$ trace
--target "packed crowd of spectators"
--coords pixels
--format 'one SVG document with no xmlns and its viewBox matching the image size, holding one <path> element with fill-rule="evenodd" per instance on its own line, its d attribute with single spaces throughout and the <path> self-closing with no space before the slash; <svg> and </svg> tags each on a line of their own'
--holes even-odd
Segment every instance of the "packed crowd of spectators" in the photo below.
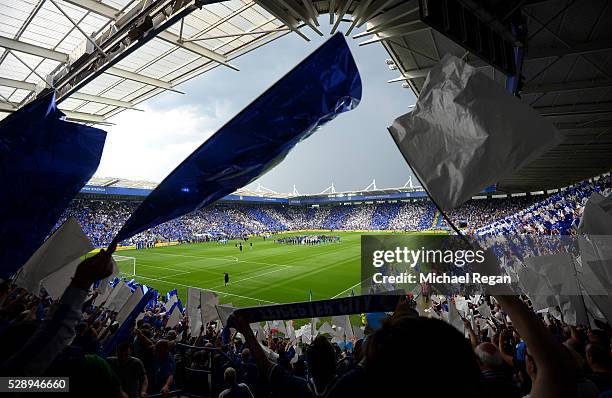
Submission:
<svg viewBox="0 0 612 398">
<path fill-rule="evenodd" d="M 591 182 L 585 181 L 569 187 L 562 191 L 545 198 L 521 209 L 515 209 L 510 213 L 476 229 L 476 233 L 480 235 L 492 235 L 514 233 L 522 234 L 563 235 L 570 235 L 575 234 L 586 202 L 594 191 L 608 197 L 612 192 L 612 176 L 607 176 Z M 523 205 L 529 204 L 528 200 L 524 199 Z"/>
<path fill-rule="evenodd" d="M 277 204 L 264 205 L 248 204 L 217 204 L 160 225 L 144 232 L 123 243 L 129 245 L 149 245 L 159 241 L 199 241 L 203 236 L 212 239 L 232 239 L 256 234 L 303 230 L 423 230 L 449 227 L 431 202 L 421 201 L 312 207 Z M 592 192 L 610 192 L 612 183 L 609 176 L 592 183 L 584 182 L 549 196 L 542 195 L 518 197 L 471 200 L 447 214 L 453 223 L 477 234 L 495 234 L 513 232 L 547 234 L 570 234 L 579 221 L 584 204 Z M 106 247 L 139 203 L 130 201 L 76 199 L 57 224 L 72 216 L 77 219 L 95 247 Z"/>
<path fill-rule="evenodd" d="M 536 312 L 529 297 L 496 293 L 471 296 L 435 296 L 427 286 L 420 286 L 416 296 L 402 297 L 393 315 L 365 314 L 351 326 L 355 333 L 339 335 L 337 326 L 308 327 L 309 335 L 294 332 L 306 320 L 295 320 L 281 329 L 270 324 L 250 323 L 246 317 L 237 316 L 216 320 L 194 329 L 186 313 L 179 311 L 162 297 L 149 301 L 138 317 L 127 322 L 121 307 L 101 299 L 101 287 L 92 290 L 93 283 L 110 275 L 112 268 L 110 254 L 104 251 L 82 262 L 60 300 L 53 300 L 44 292 L 29 292 L 8 280 L 0 284 L 0 374 L 19 376 L 69 376 L 72 396 L 113 397 L 178 396 L 225 397 L 348 397 L 397 396 L 398 388 L 407 394 L 425 391 L 427 396 L 488 397 L 557 397 L 604 398 L 612 396 L 612 334 L 609 324 L 591 318 L 586 324 L 565 317 L 564 309 L 553 306 Z M 187 239 L 191 234 L 216 232 L 229 236 L 289 229 L 306 229 L 314 225 L 321 229 L 362 228 L 419 229 L 432 224 L 436 211 L 427 201 L 317 208 L 277 206 L 253 208 L 231 205 L 212 206 L 140 234 L 143 239 Z M 508 232 L 542 235 L 575 233 L 586 200 L 593 193 L 612 194 L 612 179 L 608 177 L 591 182 L 585 182 L 548 197 L 472 201 L 449 215 L 455 221 L 463 219 L 480 226 L 475 232 L 487 236 Z M 96 245 L 105 246 L 137 203 L 79 200 L 74 202 L 66 214 L 76 216 Z M 148 289 L 130 281 L 130 290 Z M 492 212 L 491 216 L 477 217 L 477 212 Z M 230 340 L 222 339 L 229 329 Z"/>
<path fill-rule="evenodd" d="M 55 303 L 44 295 L 31 294 L 7 281 L 0 286 L 1 374 L 13 376 L 69 376 L 71 396 L 110 397 L 346 397 L 398 396 L 398 392 L 431 396 L 492 397 L 609 397 L 612 392 L 612 364 L 610 331 L 565 323 L 562 316 L 552 311 L 536 314 L 526 297 L 496 295 L 443 297 L 422 292 L 418 297 L 401 297 L 393 314 L 389 316 L 365 316 L 351 327 L 358 332 L 337 336 L 338 328 L 326 322 L 309 336 L 295 334 L 294 321 L 277 328 L 278 321 L 263 324 L 250 322 L 243 316 L 231 316 L 226 327 L 230 328 L 230 340 L 223 340 L 224 327 L 218 319 L 192 331 L 189 318 L 183 314 L 171 324 L 168 300 L 151 301 L 130 328 L 119 327 L 117 320 L 118 308 L 109 309 L 106 302 L 97 303 L 97 290 L 90 290 L 90 285 L 110 272 L 110 256 L 103 252 L 84 261 L 61 299 Z M 109 350 L 108 341 L 115 342 Z"/>
</svg>

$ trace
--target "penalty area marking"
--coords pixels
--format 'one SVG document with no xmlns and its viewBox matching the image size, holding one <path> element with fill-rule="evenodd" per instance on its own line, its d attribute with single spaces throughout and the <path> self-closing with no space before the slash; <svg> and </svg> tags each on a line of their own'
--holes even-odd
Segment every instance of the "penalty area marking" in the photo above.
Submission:
<svg viewBox="0 0 612 398">
<path fill-rule="evenodd" d="M 283 271 L 286 269 L 284 268 L 279 268 L 281 269 L 277 269 L 259 274 L 255 275 L 232 282 L 230 280 L 230 285 L 238 283 L 244 281 L 261 277 L 262 276 L 277 272 Z M 214 286 L 213 289 L 214 289 L 225 286 L 225 284 L 221 284 L 223 285 Z"/>
<path fill-rule="evenodd" d="M 223 256 L 226 258 L 215 257 L 201 256 L 189 255 L 170 253 L 153 253 L 156 255 L 176 256 L 183 257 L 196 258 L 213 260 L 228 261 L 228 258 L 235 262 L 242 262 L 237 257 L 233 256 Z"/>
<path fill-rule="evenodd" d="M 226 258 L 211 257 L 205 256 L 186 255 L 182 254 L 166 253 L 155 253 L 157 254 L 171 256 L 189 257 L 196 258 L 227 261 L 227 259 L 230 258 L 235 262 L 263 265 L 272 265 L 282 267 L 292 267 L 292 265 L 272 263 L 259 262 L 247 260 L 241 260 L 234 256 L 226 256 Z"/>
</svg>

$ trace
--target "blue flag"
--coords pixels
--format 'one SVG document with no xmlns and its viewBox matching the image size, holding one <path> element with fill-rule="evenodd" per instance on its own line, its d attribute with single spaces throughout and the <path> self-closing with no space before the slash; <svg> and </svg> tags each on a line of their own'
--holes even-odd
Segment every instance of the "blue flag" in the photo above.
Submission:
<svg viewBox="0 0 612 398">
<path fill-rule="evenodd" d="M 56 106 L 54 92 L 37 99 L 10 115 L 0 122 L 0 180 L 2 184 L 2 193 L 0 197 L 0 278 L 8 278 L 27 261 L 49 234 L 70 202 L 91 177 L 98 167 L 107 134 L 102 130 L 63 120 L 64 115 Z"/>
<path fill-rule="evenodd" d="M 131 331 L 140 313 L 144 311 L 148 302 L 155 296 L 155 290 L 149 289 L 144 295 L 125 320 L 105 344 L 103 348 L 103 352 L 106 356 L 110 356 L 114 351 L 117 345 L 124 341 L 129 340 L 133 338 Z"/>
<path fill-rule="evenodd" d="M 344 37 L 340 34 L 336 34 L 232 119 L 186 159 L 148 196 L 127 221 L 113 241 L 120 242 L 150 228 L 210 204 L 221 198 L 250 183 L 282 161 L 293 147 L 339 114 L 355 108 L 361 99 L 361 80 L 355 63 Z"/>
<path fill-rule="evenodd" d="M 172 296 L 178 296 L 178 290 L 175 288 L 167 293 L 166 296 L 167 301 L 169 301 L 170 300 Z"/>
</svg>

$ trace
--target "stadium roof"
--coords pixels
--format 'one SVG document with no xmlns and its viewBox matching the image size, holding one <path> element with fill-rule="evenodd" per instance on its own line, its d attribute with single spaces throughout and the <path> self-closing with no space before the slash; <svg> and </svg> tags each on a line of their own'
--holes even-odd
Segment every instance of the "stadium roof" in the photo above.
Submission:
<svg viewBox="0 0 612 398">
<path fill-rule="evenodd" d="M 418 94 L 429 69 L 445 52 L 463 57 L 503 85 L 514 72 L 513 52 L 504 51 L 511 45 L 524 49 L 522 98 L 552 120 L 566 134 L 565 142 L 508 180 L 499 182 L 499 189 L 515 192 L 559 187 L 609 171 L 612 167 L 612 23 L 612 10 L 608 1 L 586 0 L 449 0 L 442 2 L 435 0 L 229 0 L 0 0 L 0 112 L 12 112 L 35 95 L 52 87 L 57 90 L 61 108 L 69 119 L 90 123 L 109 123 L 108 117 L 124 110 L 138 109 L 139 103 L 166 90 L 178 91 L 180 83 L 216 67 L 236 69 L 231 60 L 290 32 L 308 39 L 306 33 L 322 34 L 318 19 L 328 13 L 333 32 L 341 28 L 364 45 L 383 45 L 390 54 L 389 67 L 399 71 L 399 76 L 391 84 L 404 84 Z M 509 28 L 510 21 L 518 28 L 525 21 L 526 37 Z"/>
<path fill-rule="evenodd" d="M 51 85 L 58 90 L 61 108 L 69 119 L 92 123 L 106 124 L 109 117 L 125 109 L 137 109 L 137 104 L 165 90 L 179 91 L 176 85 L 218 66 L 238 70 L 231 62 L 233 58 L 287 33 L 288 29 L 276 18 L 253 1 L 237 0 L 223 2 L 213 1 L 198 9 L 195 1 L 167 0 L 30 0 L 2 0 L 0 4 L 0 45 L 3 49 L 0 58 L 0 110 L 11 111 L 24 104 L 34 92 L 39 92 Z M 85 34 L 92 35 L 87 40 Z"/>
</svg>

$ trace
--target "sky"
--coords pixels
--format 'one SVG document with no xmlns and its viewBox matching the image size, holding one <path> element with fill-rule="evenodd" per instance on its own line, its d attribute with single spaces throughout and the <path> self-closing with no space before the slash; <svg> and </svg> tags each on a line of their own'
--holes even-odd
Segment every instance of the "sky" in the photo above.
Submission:
<svg viewBox="0 0 612 398">
<path fill-rule="evenodd" d="M 235 71 L 225 67 L 218 67 L 178 86 L 185 94 L 165 92 L 138 105 L 146 112 L 125 111 L 111 118 L 112 126 L 105 128 L 108 132 L 106 145 L 96 176 L 160 182 L 183 160 L 216 131 L 327 39 L 330 35 L 323 37 L 303 29 L 311 41 L 307 42 L 296 34 L 289 34 L 231 61 L 241 70 Z M 277 166 L 247 187 L 255 189 L 258 183 L 270 190 L 285 193 L 292 192 L 294 184 L 300 194 L 319 193 L 333 183 L 337 191 L 361 190 L 375 179 L 377 188 L 403 187 L 412 173 L 386 129 L 395 118 L 407 112 L 416 99 L 410 89 L 402 88 L 401 83 L 386 83 L 400 74 L 389 69 L 384 60 L 390 57 L 381 45 L 373 44 L 360 47 L 357 40 L 347 38 L 361 75 L 363 87 L 362 101 L 356 109 L 342 114 L 300 144 Z M 322 23 L 322 32 L 330 32 L 330 27 Z"/>
</svg>

